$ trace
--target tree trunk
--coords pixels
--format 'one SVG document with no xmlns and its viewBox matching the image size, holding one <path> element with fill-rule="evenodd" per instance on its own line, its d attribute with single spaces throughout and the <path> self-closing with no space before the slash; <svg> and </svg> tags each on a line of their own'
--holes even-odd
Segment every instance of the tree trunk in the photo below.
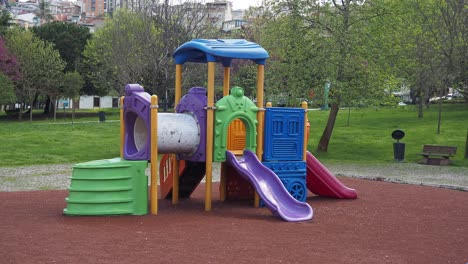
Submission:
<svg viewBox="0 0 468 264">
<path fill-rule="evenodd" d="M 467 135 L 465 147 L 465 159 L 468 159 L 468 128 L 467 130 Z"/>
<path fill-rule="evenodd" d="M 350 116 L 351 108 L 349 105 L 348 109 L 348 113 L 347 122 L 346 126 L 350 126 Z"/>
<path fill-rule="evenodd" d="M 423 98 L 421 97 L 419 97 L 418 110 L 418 118 L 423 118 Z"/>
<path fill-rule="evenodd" d="M 33 118 L 33 109 L 34 99 L 31 103 L 29 111 L 29 120 L 32 124 Z"/>
<path fill-rule="evenodd" d="M 56 116 L 57 102 L 58 100 L 54 98 L 52 98 L 54 99 L 50 101 L 52 101 L 54 106 L 53 109 L 53 114 L 54 122 L 56 122 Z"/>
<path fill-rule="evenodd" d="M 72 100 L 72 127 L 74 127 L 75 110 L 76 109 L 75 107 L 75 104 L 77 100 L 73 99 Z"/>
<path fill-rule="evenodd" d="M 34 97 L 34 99 L 31 105 L 31 110 L 34 109 L 34 106 L 37 105 L 37 109 L 39 104 L 38 105 L 38 101 L 39 93 L 36 93 Z"/>
<path fill-rule="evenodd" d="M 421 78 L 423 77 L 419 76 L 418 85 L 418 93 L 419 97 L 418 108 L 418 118 L 423 118 L 423 109 L 424 103 L 426 99 L 425 94 L 424 96 L 423 85 Z"/>
<path fill-rule="evenodd" d="M 441 89 L 440 98 L 438 101 L 438 121 L 437 130 L 437 134 L 440 134 L 441 123 L 442 111 L 442 96 L 443 92 Z"/>
<path fill-rule="evenodd" d="M 22 121 L 23 106 L 23 103 L 20 103 L 20 106 L 18 114 L 18 120 L 21 121 Z"/>
<path fill-rule="evenodd" d="M 441 102 L 442 100 L 440 99 L 438 110 L 438 121 L 437 130 L 437 134 L 440 134 L 441 123 L 442 107 L 442 102 Z"/>
<path fill-rule="evenodd" d="M 317 148 L 317 151 L 327 152 L 329 143 L 332 135 L 332 133 L 337 116 L 339 109 L 339 104 L 335 103 L 334 102 L 331 106 L 329 117 L 327 123 L 327 124 L 321 137 Z"/>
<path fill-rule="evenodd" d="M 44 112 L 42 112 L 46 115 L 49 115 L 50 113 L 50 107 L 51 101 L 50 96 L 47 96 L 46 102 L 44 108 Z"/>
</svg>

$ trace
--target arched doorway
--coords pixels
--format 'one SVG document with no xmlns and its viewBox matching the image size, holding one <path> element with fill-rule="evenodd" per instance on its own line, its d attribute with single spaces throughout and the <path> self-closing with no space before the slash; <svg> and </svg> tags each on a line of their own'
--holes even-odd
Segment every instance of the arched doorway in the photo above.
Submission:
<svg viewBox="0 0 468 264">
<path fill-rule="evenodd" d="M 215 122 L 214 127 L 215 129 L 214 134 L 213 161 L 218 162 L 225 161 L 225 155 L 227 148 L 227 137 L 229 129 L 229 126 L 234 120 L 239 119 L 243 124 L 245 128 L 245 148 L 254 151 L 256 147 L 257 123 L 257 116 L 258 108 L 249 98 L 245 97 L 243 89 L 239 87 L 233 87 L 231 90 L 230 95 L 224 97 L 216 103 Z"/>
</svg>

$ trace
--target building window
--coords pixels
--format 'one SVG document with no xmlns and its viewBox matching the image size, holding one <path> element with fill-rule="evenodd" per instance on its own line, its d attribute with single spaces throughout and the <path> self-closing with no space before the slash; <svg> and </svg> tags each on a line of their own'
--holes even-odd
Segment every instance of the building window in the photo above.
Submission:
<svg viewBox="0 0 468 264">
<path fill-rule="evenodd" d="M 100 106 L 100 97 L 94 97 L 93 103 L 93 107 L 95 107 L 99 108 Z"/>
<path fill-rule="evenodd" d="M 119 106 L 119 98 L 117 97 L 113 97 L 112 100 L 112 107 L 114 108 L 118 108 Z"/>
</svg>

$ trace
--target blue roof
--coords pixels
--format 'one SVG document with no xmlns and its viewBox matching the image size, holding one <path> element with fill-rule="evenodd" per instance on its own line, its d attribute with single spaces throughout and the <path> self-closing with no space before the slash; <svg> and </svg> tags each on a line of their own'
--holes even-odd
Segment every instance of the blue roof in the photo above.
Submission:
<svg viewBox="0 0 468 264">
<path fill-rule="evenodd" d="M 253 42 L 250 42 L 243 39 L 195 39 L 185 43 L 175 50 L 173 54 L 176 64 L 183 64 L 187 62 L 196 62 L 200 63 L 215 62 L 221 62 L 226 67 L 230 66 L 232 59 L 245 59 L 254 61 L 255 63 L 263 65 L 268 57 L 269 57 L 268 52 L 259 45 Z"/>
</svg>

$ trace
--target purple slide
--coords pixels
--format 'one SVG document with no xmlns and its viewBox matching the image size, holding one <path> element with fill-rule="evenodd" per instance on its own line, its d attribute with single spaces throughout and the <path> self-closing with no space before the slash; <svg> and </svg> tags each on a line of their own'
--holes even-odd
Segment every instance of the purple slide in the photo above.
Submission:
<svg viewBox="0 0 468 264">
<path fill-rule="evenodd" d="M 275 173 L 261 163 L 253 152 L 245 149 L 244 155 L 238 159 L 236 157 L 232 152 L 226 150 L 226 160 L 227 164 L 237 170 L 237 172 L 250 182 L 254 187 L 259 195 L 263 200 L 265 204 L 272 213 L 287 221 L 303 221 L 310 220 L 313 215 L 313 211 L 310 205 L 306 203 L 298 201 L 291 196 L 281 181 Z"/>
<path fill-rule="evenodd" d="M 308 151 L 306 155 L 307 169 L 306 184 L 308 189 L 313 193 L 317 195 L 328 197 L 346 199 L 357 199 L 357 194 L 356 190 L 349 188 L 345 186 L 319 161 Z"/>
</svg>

